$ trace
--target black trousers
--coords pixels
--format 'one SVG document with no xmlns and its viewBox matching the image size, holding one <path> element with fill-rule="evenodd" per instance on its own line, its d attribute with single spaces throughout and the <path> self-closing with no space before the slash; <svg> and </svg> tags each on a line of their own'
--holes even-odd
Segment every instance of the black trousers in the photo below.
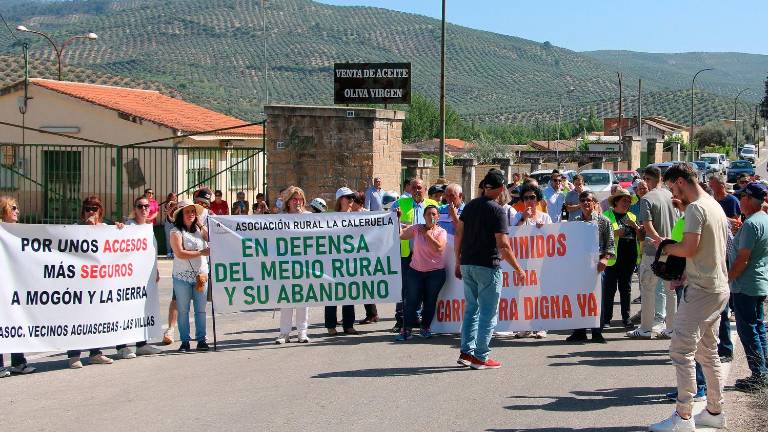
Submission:
<svg viewBox="0 0 768 432">
<path fill-rule="evenodd" d="M 23 353 L 12 353 L 11 356 L 11 365 L 14 366 L 19 366 L 27 363 L 27 362 Z M 4 363 L 3 356 L 4 355 L 0 354 L 0 368 L 4 367 Z"/>
<path fill-rule="evenodd" d="M 344 330 L 353 328 L 355 321 L 355 316 L 354 305 L 342 305 L 342 327 Z M 337 325 L 337 306 L 326 306 L 324 310 L 324 315 L 325 327 L 328 329 L 335 329 Z"/>
<path fill-rule="evenodd" d="M 636 256 L 630 255 L 626 257 L 621 256 L 613 266 L 607 267 L 604 273 L 604 278 L 602 304 L 603 317 L 602 324 L 608 325 L 613 317 L 613 307 L 616 291 L 619 290 L 622 320 L 627 321 L 630 317 L 631 289 L 631 280 L 635 265 L 636 260 Z"/>
<path fill-rule="evenodd" d="M 377 308 L 376 304 L 365 304 L 364 306 L 366 313 L 366 318 L 372 318 L 378 316 Z"/>
</svg>

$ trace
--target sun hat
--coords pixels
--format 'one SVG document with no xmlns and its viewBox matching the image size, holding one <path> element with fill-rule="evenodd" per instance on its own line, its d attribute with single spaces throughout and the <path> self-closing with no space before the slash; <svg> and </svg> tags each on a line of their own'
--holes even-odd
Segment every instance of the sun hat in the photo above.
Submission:
<svg viewBox="0 0 768 432">
<path fill-rule="evenodd" d="M 611 195 L 608 200 L 611 206 L 611 207 L 615 207 L 615 203 L 619 198 L 624 197 L 632 197 L 630 193 L 625 189 L 619 187 L 615 190 L 614 194 Z"/>
<path fill-rule="evenodd" d="M 193 205 L 196 209 L 196 213 L 198 217 L 201 217 L 204 211 L 204 207 L 198 204 L 196 204 L 191 200 L 185 199 L 178 202 L 176 209 L 173 213 L 172 217 L 174 220 L 177 216 L 177 214 L 185 208 Z"/>
<path fill-rule="evenodd" d="M 347 196 L 355 195 L 354 191 L 347 187 L 342 187 L 337 190 L 335 194 L 336 200 L 337 200 L 342 197 Z"/>
</svg>

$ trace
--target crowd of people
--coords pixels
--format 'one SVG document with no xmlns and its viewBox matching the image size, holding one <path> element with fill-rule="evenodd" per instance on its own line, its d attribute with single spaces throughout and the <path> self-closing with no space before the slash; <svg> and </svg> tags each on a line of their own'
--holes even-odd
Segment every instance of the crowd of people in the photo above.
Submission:
<svg viewBox="0 0 768 432">
<path fill-rule="evenodd" d="M 478 369 L 501 367 L 501 363 L 491 358 L 489 345 L 496 322 L 501 283 L 499 265 L 502 260 L 521 271 L 507 239 L 511 227 L 527 225 L 536 227 L 559 222 L 582 222 L 597 225 L 599 236 L 599 259 L 596 265 L 602 281 L 602 302 L 600 324 L 588 339 L 586 329 L 576 329 L 565 341 L 607 343 L 601 332 L 605 327 L 624 326 L 627 338 L 671 339 L 671 356 L 678 373 L 678 391 L 668 396 L 678 402 L 676 413 L 666 422 L 690 424 L 692 401 L 707 398 L 707 417 L 695 422 L 717 423 L 722 401 L 720 363 L 732 360 L 734 347 L 730 339 L 731 309 L 735 316 L 735 325 L 747 355 L 751 376 L 737 381 L 736 389 L 751 391 L 768 385 L 768 352 L 763 307 L 768 290 L 768 185 L 758 178 L 741 177 L 732 191 L 722 177 L 714 175 L 702 184 L 693 166 L 679 163 L 662 174 L 656 166 L 646 167 L 628 190 L 615 185 L 609 197 L 602 200 L 589 190 L 580 174 L 570 180 L 555 169 L 545 186 L 526 174 L 515 174 L 510 184 L 499 170 L 491 170 L 479 184 L 479 197 L 467 203 L 460 184 L 435 184 L 428 187 L 421 178 L 407 179 L 401 194 L 383 191 L 381 179 L 375 179 L 366 191 L 338 188 L 332 208 L 337 212 L 393 210 L 400 220 L 400 246 L 404 300 L 396 305 L 394 330 L 397 342 L 409 341 L 415 334 L 429 339 L 437 298 L 450 270 L 463 281 L 466 301 L 459 364 Z M 133 215 L 125 224 L 163 224 L 172 266 L 173 294 L 163 343 L 172 344 L 178 328 L 182 351 L 191 351 L 190 304 L 194 312 L 196 351 L 207 351 L 205 302 L 210 298 L 207 278 L 209 254 L 206 215 L 328 212 L 328 205 L 321 197 L 308 201 L 301 187 L 291 186 L 283 189 L 272 205 L 260 193 L 251 207 L 242 191 L 231 205 L 222 199 L 222 191 L 200 188 L 187 200 L 170 193 L 160 206 L 150 188 L 134 202 Z M 357 334 L 355 326 L 379 321 L 376 305 L 365 305 L 366 317 L 356 322 L 354 305 L 341 306 L 341 322 L 336 306 L 325 306 L 324 319 L 327 335 L 348 334 Z M 277 344 L 290 342 L 295 328 L 298 343 L 308 343 L 308 307 L 281 309 Z M 655 268 L 661 254 L 685 258 L 685 274 L 678 280 L 664 280 Z M 80 225 L 102 224 L 104 209 L 99 197 L 88 197 L 82 204 Z M 118 345 L 118 359 L 160 353 L 158 348 L 139 341 L 134 349 Z M 0 369 L 0 375 L 34 372 L 21 353 L 11 355 L 11 367 Z M 16 223 L 20 210 L 13 198 L 1 197 L 3 223 Z M 638 275 L 640 312 L 637 316 L 630 316 L 632 275 Z M 456 268 L 447 270 L 444 258 L 449 234 L 455 237 Z M 98 349 L 89 349 L 91 364 L 113 363 Z M 547 338 L 546 329 L 514 333 L 513 337 Z M 82 367 L 79 350 L 67 352 L 71 368 Z M 619 292 L 621 321 L 613 324 L 613 304 Z"/>
</svg>

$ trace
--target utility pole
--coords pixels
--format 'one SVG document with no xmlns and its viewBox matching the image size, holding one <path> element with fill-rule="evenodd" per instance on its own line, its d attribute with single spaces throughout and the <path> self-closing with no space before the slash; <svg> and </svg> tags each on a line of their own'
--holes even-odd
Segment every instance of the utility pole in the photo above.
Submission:
<svg viewBox="0 0 768 432">
<path fill-rule="evenodd" d="M 446 0 L 442 0 L 442 12 L 441 35 L 441 48 L 440 61 L 441 65 L 440 76 L 440 130 L 439 155 L 439 169 L 438 176 L 441 178 L 445 178 L 445 131 L 446 119 L 445 82 L 445 39 L 446 17 Z"/>
<path fill-rule="evenodd" d="M 269 104 L 269 97 L 268 74 L 268 61 L 267 54 L 268 42 L 268 38 L 266 30 L 266 11 L 265 6 L 266 0 L 261 0 L 262 25 L 264 44 L 264 76 L 265 106 Z"/>
<path fill-rule="evenodd" d="M 621 72 L 617 72 L 618 76 L 619 94 L 619 102 L 618 107 L 619 111 L 618 122 L 618 134 L 620 138 L 622 135 L 623 110 L 622 91 L 622 76 Z"/>
</svg>

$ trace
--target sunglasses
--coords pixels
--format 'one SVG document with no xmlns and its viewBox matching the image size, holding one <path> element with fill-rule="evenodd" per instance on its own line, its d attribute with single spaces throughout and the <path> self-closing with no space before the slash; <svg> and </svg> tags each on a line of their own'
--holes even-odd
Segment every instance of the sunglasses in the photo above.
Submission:
<svg viewBox="0 0 768 432">
<path fill-rule="evenodd" d="M 140 209 L 149 209 L 150 205 L 148 204 L 139 204 L 135 206 L 135 208 Z"/>
<path fill-rule="evenodd" d="M 97 211 L 101 208 L 97 206 L 87 206 L 83 208 L 85 212 L 99 212 Z"/>
<path fill-rule="evenodd" d="M 11 206 L 11 211 L 17 211 L 19 210 L 18 206 L 14 205 Z"/>
<path fill-rule="evenodd" d="M 583 203 L 591 203 L 594 201 L 591 199 L 585 198 L 587 199 L 580 199 L 580 202 Z"/>
<path fill-rule="evenodd" d="M 522 198 L 524 201 L 537 200 L 537 196 L 535 195 L 527 195 Z"/>
</svg>

